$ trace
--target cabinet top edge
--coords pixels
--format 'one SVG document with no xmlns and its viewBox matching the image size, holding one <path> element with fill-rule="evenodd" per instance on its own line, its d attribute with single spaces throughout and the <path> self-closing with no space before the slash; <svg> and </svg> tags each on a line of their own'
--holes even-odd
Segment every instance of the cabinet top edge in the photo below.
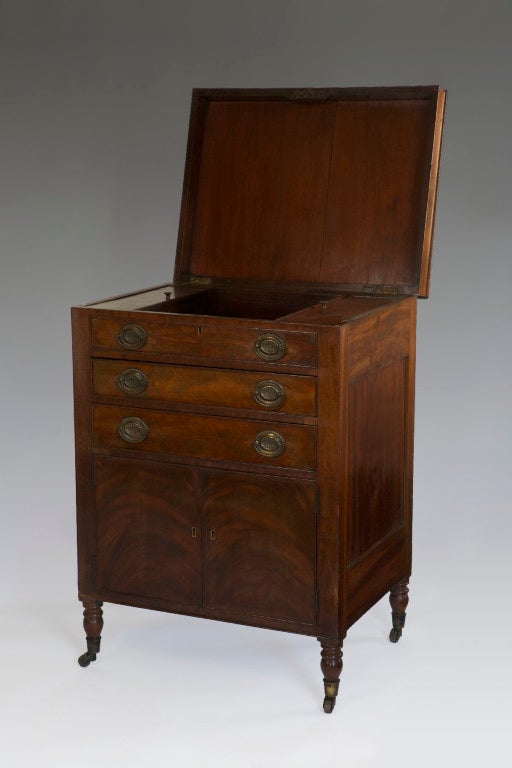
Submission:
<svg viewBox="0 0 512 768">
<path fill-rule="evenodd" d="M 399 85 L 398 86 L 314 87 L 305 86 L 274 88 L 217 88 L 199 87 L 192 90 L 193 99 L 205 101 L 242 101 L 246 100 L 255 101 L 328 101 L 361 100 L 412 99 L 436 99 L 439 93 L 447 93 L 438 85 L 415 85 L 411 86 Z"/>
</svg>

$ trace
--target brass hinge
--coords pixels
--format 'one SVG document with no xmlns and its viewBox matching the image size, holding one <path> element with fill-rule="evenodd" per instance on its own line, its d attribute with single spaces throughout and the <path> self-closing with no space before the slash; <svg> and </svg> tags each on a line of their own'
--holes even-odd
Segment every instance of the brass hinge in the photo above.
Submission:
<svg viewBox="0 0 512 768">
<path fill-rule="evenodd" d="M 212 277 L 191 276 L 189 281 L 191 284 L 204 285 L 211 285 L 212 281 Z"/>
<path fill-rule="evenodd" d="M 379 295 L 388 296 L 396 296 L 400 295 L 399 286 L 395 285 L 384 285 L 382 286 L 375 286 L 373 292 Z"/>
</svg>

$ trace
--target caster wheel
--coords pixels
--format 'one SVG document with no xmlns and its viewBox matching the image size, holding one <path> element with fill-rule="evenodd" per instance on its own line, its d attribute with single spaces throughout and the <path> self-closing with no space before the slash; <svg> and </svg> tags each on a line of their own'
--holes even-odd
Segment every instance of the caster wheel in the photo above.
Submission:
<svg viewBox="0 0 512 768">
<path fill-rule="evenodd" d="M 390 642 L 395 643 L 397 643 L 400 638 L 402 634 L 402 629 L 398 628 L 392 628 L 390 632 L 389 638 Z"/>
<path fill-rule="evenodd" d="M 78 662 L 81 667 L 88 667 L 91 662 L 96 660 L 96 654 L 93 654 L 89 652 L 85 652 L 82 656 L 79 657 Z"/>
<path fill-rule="evenodd" d="M 332 713 L 335 705 L 336 699 L 334 698 L 329 697 L 325 697 L 324 699 L 323 706 L 323 711 L 328 714 Z"/>
</svg>

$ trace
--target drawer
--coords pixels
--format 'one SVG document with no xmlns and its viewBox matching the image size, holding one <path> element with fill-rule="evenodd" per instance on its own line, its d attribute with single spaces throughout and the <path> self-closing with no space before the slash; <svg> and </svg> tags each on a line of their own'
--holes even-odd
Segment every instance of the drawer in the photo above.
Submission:
<svg viewBox="0 0 512 768">
<path fill-rule="evenodd" d="M 311 332 L 284 331 L 259 327 L 250 328 L 246 326 L 206 324 L 202 325 L 173 322 L 169 315 L 162 317 L 136 315 L 136 320 L 110 317 L 91 317 L 91 342 L 93 351 L 135 352 L 140 360 L 139 355 L 151 359 L 151 355 L 165 354 L 191 358 L 196 361 L 200 358 L 302 366 L 316 367 L 316 334 Z"/>
<path fill-rule="evenodd" d="M 194 405 L 256 410 L 266 412 L 306 415 L 316 415 L 316 379 L 304 376 L 276 374 L 271 377 L 266 373 L 247 371 L 233 371 L 222 369 L 160 364 L 143 362 L 138 363 L 97 358 L 93 360 L 93 391 L 95 395 L 111 397 L 132 397 L 141 403 L 145 400 L 155 400 Z"/>
<path fill-rule="evenodd" d="M 302 425 L 278 424 L 275 429 L 269 427 L 268 422 L 179 413 L 172 413 L 148 409 L 131 409 L 123 407 L 96 405 L 93 409 L 93 444 L 95 452 L 102 453 L 126 449 L 137 452 L 195 458 L 214 461 L 227 461 L 308 470 L 314 470 L 316 462 L 316 428 Z"/>
</svg>

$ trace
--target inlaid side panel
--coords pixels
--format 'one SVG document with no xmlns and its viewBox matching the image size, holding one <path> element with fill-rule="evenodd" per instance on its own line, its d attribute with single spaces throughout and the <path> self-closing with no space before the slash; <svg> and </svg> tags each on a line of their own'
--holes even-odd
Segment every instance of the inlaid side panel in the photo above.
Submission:
<svg viewBox="0 0 512 768">
<path fill-rule="evenodd" d="M 204 516 L 204 607 L 220 613 L 224 610 L 232 615 L 249 615 L 270 618 L 275 618 L 312 625 L 315 621 L 316 519 L 316 496 L 314 483 L 229 475 L 213 474 L 205 477 L 203 492 Z"/>
<path fill-rule="evenodd" d="M 405 476 L 407 381 L 408 358 L 404 358 L 357 379 L 349 384 L 349 454 L 350 460 L 348 520 L 348 567 L 354 564 L 370 550 L 399 528 L 406 520 L 404 484 Z"/>
<path fill-rule="evenodd" d="M 199 606 L 201 602 L 201 589 L 200 500 L 197 473 L 192 469 L 164 464 L 101 457 L 95 461 L 95 477 L 97 564 L 96 589 L 100 591 L 163 599 L 179 606 Z"/>
</svg>

